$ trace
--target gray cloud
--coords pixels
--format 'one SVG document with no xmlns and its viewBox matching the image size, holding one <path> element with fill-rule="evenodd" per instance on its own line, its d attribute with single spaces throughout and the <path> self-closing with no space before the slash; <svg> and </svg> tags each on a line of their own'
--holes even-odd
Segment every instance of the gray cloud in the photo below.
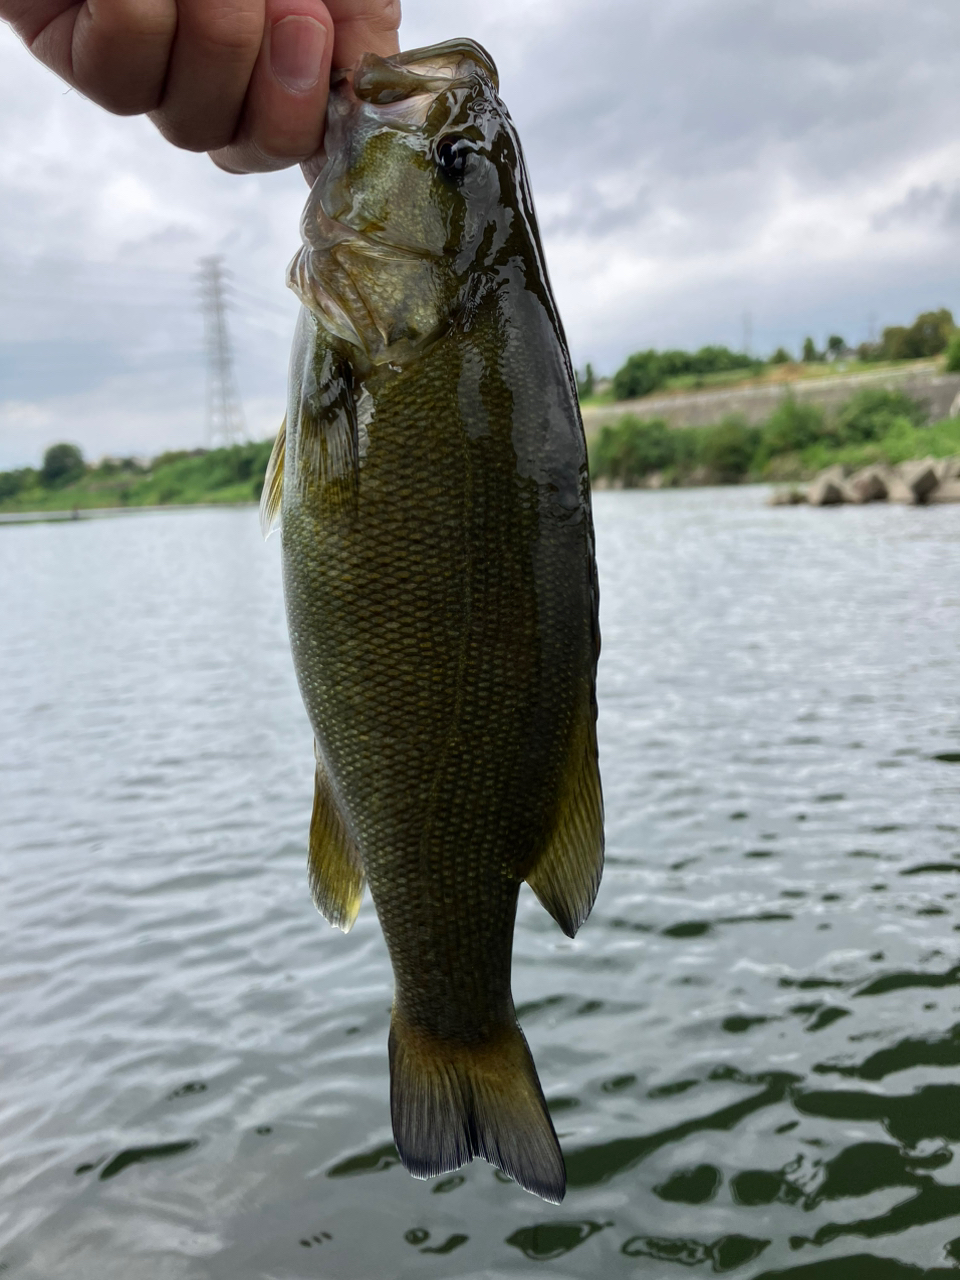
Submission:
<svg viewBox="0 0 960 1280">
<path fill-rule="evenodd" d="M 459 11 L 454 28 L 446 2 L 408 0 L 402 37 L 408 47 L 463 33 L 486 43 L 501 67 L 502 91 L 524 140 L 554 283 L 576 360 L 612 370 L 627 352 L 640 347 L 740 341 L 744 311 L 751 315 L 755 345 L 762 350 L 839 330 L 853 342 L 865 336 L 869 317 L 880 327 L 932 306 L 960 306 L 960 143 L 955 136 L 960 100 L 955 60 L 960 41 L 960 8 L 951 0 L 672 0 L 670 5 L 632 0 L 497 0 Z M 295 302 L 283 289 L 283 271 L 294 249 L 305 188 L 297 172 L 238 180 L 164 143 L 145 120 L 115 120 L 64 88 L 0 29 L 0 280 L 0 466 L 36 460 L 45 443 L 66 433 L 89 452 L 136 452 L 203 440 L 203 336 L 193 273 L 200 255 L 223 253 L 236 286 L 231 313 L 241 388 L 252 430 L 266 434 L 280 416 Z"/>
</svg>

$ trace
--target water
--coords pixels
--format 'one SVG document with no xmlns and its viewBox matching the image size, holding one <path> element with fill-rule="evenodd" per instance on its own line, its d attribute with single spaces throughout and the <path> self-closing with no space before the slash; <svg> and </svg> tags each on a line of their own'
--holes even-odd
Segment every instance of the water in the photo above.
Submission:
<svg viewBox="0 0 960 1280">
<path fill-rule="evenodd" d="M 602 595 L 601 750 L 608 809 L 608 866 L 594 915 L 571 943 L 524 890 L 516 937 L 515 994 L 568 1160 L 570 1189 L 562 1207 L 546 1206 L 479 1163 L 431 1184 L 414 1181 L 397 1165 L 389 1129 L 386 1036 L 392 977 L 370 902 L 348 938 L 332 931 L 314 911 L 306 888 L 304 842 L 312 795 L 311 739 L 294 682 L 285 636 L 276 538 L 263 547 L 253 511 L 198 511 L 0 530 L 0 806 L 0 1268 L 16 1280 L 477 1277 L 785 1275 L 823 1280 L 882 1280 L 955 1274 L 960 1254 L 960 715 L 960 508 L 767 509 L 757 489 L 597 495 Z"/>
</svg>

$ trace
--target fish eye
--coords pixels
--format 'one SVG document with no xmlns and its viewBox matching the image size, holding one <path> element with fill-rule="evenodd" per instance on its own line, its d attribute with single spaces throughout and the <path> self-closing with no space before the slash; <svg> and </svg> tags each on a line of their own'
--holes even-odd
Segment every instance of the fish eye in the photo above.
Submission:
<svg viewBox="0 0 960 1280">
<path fill-rule="evenodd" d="M 465 137 L 458 135 L 446 135 L 438 141 L 435 150 L 436 163 L 444 177 L 450 180 L 459 180 L 463 175 L 466 168 L 467 157 L 473 149 L 470 143 Z"/>
</svg>

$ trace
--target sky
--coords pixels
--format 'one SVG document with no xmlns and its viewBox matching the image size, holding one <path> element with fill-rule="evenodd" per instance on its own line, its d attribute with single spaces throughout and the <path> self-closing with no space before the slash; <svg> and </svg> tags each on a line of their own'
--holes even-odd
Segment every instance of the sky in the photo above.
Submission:
<svg viewBox="0 0 960 1280">
<path fill-rule="evenodd" d="M 524 144 L 552 280 L 575 363 L 611 373 L 632 350 L 722 343 L 763 355 L 837 332 L 853 344 L 928 309 L 948 306 L 960 317 L 960 180 L 960 6 L 953 0 L 514 0 L 452 6 L 439 0 L 407 0 L 400 36 L 404 49 L 467 35 L 487 46 L 500 68 L 501 90 Z M 106 455 L 143 456 L 206 443 L 204 334 L 197 275 L 199 258 L 220 253 L 230 278 L 229 320 L 246 431 L 253 440 L 273 434 L 283 413 L 288 352 L 298 304 L 283 284 L 307 190 L 299 171 L 240 177 L 220 173 L 206 157 L 174 150 L 144 118 L 114 118 L 59 82 L 0 24 L 0 467 L 37 466 L 50 443 L 72 440 L 90 460 Z"/>
</svg>

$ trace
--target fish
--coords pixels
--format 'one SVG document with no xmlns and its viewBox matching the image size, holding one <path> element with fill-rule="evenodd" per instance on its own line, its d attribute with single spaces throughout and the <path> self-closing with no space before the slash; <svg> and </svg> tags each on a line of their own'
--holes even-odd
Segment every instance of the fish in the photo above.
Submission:
<svg viewBox="0 0 960 1280">
<path fill-rule="evenodd" d="M 385 58 L 369 53 L 332 80 L 322 164 L 307 201 L 288 282 L 302 303 L 291 358 L 287 413 L 268 465 L 260 507 L 264 532 L 280 527 L 283 588 L 294 667 L 314 736 L 316 765 L 307 868 L 314 901 L 331 925 L 349 931 L 368 883 L 396 978 L 388 1042 L 392 1126 L 401 1162 L 416 1177 L 440 1175 L 482 1156 L 526 1190 L 557 1204 L 565 1192 L 565 1163 L 511 993 L 512 948 L 519 891 L 525 881 L 566 935 L 573 937 L 593 906 L 603 866 L 603 807 L 597 748 L 598 589 L 586 451 L 571 361 L 548 277 L 520 140 L 498 93 L 498 74 L 490 55 L 472 40 L 459 39 Z"/>
</svg>

